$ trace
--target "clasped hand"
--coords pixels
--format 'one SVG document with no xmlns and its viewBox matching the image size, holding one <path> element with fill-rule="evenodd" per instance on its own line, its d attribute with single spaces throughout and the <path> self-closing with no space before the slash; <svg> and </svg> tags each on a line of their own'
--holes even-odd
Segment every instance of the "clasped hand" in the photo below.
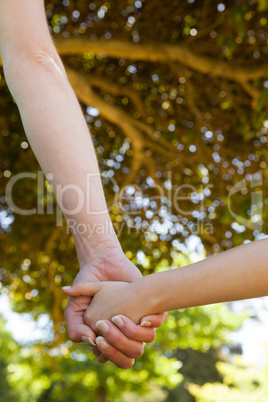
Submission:
<svg viewBox="0 0 268 402">
<path fill-rule="evenodd" d="M 143 355 L 143 342 L 152 342 L 155 337 L 155 328 L 160 326 L 167 317 L 167 313 L 145 316 L 138 304 L 133 291 L 131 299 L 129 291 L 131 284 L 143 277 L 140 272 L 123 253 L 121 249 L 113 248 L 105 251 L 102 255 L 92 259 L 88 264 L 83 264 L 71 288 L 63 290 L 72 297 L 70 297 L 65 314 L 70 339 L 75 342 L 86 342 L 93 347 L 93 353 L 98 356 L 98 362 L 103 363 L 109 360 L 121 368 L 130 368 L 134 363 L 134 358 Z M 97 286 L 98 291 L 93 300 L 88 288 L 93 282 Z M 112 318 L 119 313 L 120 317 Z M 120 296 L 120 299 L 115 296 Z M 106 281 L 113 281 L 112 283 Z"/>
<path fill-rule="evenodd" d="M 124 326 L 120 321 L 118 314 L 124 315 L 132 320 L 137 325 L 141 319 L 146 313 L 151 313 L 147 306 L 146 299 L 140 293 L 138 298 L 136 296 L 139 280 L 134 283 L 110 281 L 104 282 L 81 282 L 70 287 L 64 287 L 63 291 L 69 295 L 75 297 L 93 297 L 84 315 L 84 321 L 95 333 L 99 334 L 99 317 L 103 320 L 111 320 L 118 326 Z"/>
</svg>

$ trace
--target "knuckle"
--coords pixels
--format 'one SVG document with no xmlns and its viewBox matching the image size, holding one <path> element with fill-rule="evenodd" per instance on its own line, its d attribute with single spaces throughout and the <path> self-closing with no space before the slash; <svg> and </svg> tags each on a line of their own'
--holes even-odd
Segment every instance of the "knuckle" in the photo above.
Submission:
<svg viewBox="0 0 268 402">
<path fill-rule="evenodd" d="M 78 334 L 77 333 L 74 329 L 71 329 L 68 331 L 70 340 L 77 343 L 78 342 L 79 342 L 78 338 Z"/>
<path fill-rule="evenodd" d="M 117 350 L 112 347 L 110 347 L 106 349 L 104 354 L 105 354 L 106 357 L 110 359 L 108 360 L 112 360 L 116 358 Z"/>
<path fill-rule="evenodd" d="M 121 333 L 113 333 L 112 331 L 108 331 L 110 332 L 106 335 L 107 340 L 116 347 L 118 347 L 120 345 L 124 344 L 124 339 Z"/>
<path fill-rule="evenodd" d="M 134 335 L 137 335 L 137 331 L 136 328 L 131 327 L 129 328 L 128 328 L 126 336 L 129 338 L 133 338 L 132 339 L 136 336 Z"/>
<path fill-rule="evenodd" d="M 91 318 L 90 314 L 86 311 L 83 315 L 83 319 L 85 324 L 91 327 L 92 327 L 93 324 Z"/>
<path fill-rule="evenodd" d="M 101 344 L 97 344 L 98 349 L 100 350 L 102 355 L 103 355 L 110 360 L 115 359 L 116 357 L 116 349 L 114 348 L 110 345 L 107 347 L 102 347 L 102 345 Z"/>
</svg>

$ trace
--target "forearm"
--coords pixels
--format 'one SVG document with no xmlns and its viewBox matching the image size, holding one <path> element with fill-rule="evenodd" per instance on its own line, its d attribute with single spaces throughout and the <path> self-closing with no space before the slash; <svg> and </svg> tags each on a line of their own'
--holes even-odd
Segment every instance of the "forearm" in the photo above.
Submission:
<svg viewBox="0 0 268 402">
<path fill-rule="evenodd" d="M 188 266 L 147 276 L 139 280 L 133 284 L 137 292 L 147 296 L 147 299 L 150 304 L 150 313 L 154 313 L 201 305 L 260 297 L 268 295 L 268 239 L 264 239 L 240 246 Z"/>
<path fill-rule="evenodd" d="M 40 50 L 41 48 L 45 51 L 50 52 L 53 56 L 57 57 L 57 53 L 53 44 L 47 25 L 44 7 L 44 0 L 1 0 L 0 5 L 0 51 L 3 62 L 8 62 L 9 58 L 14 64 L 18 64 L 17 60 L 17 56 L 31 52 L 34 50 Z"/>
<path fill-rule="evenodd" d="M 0 47 L 6 79 L 11 92 L 18 106 L 27 137 L 44 173 L 47 177 L 59 203 L 67 219 L 72 219 L 73 233 L 80 256 L 96 247 L 107 238 L 118 246 L 118 241 L 112 228 L 105 200 L 96 157 L 89 131 L 79 104 L 66 76 L 63 66 L 51 40 L 46 23 L 42 0 L 27 0 L 23 2 L 14 1 L 12 15 L 7 15 L 7 20 L 3 18 L 3 12 L 9 13 L 8 6 L 4 11 L 3 6 L 8 0 L 3 0 L 0 21 L 0 34 L 6 35 L 9 23 L 16 18 L 22 17 L 29 21 L 32 31 L 22 33 L 26 46 L 20 49 L 16 41 L 7 38 L 7 42 L 2 38 L 0 42 Z M 31 38 L 34 32 L 36 36 L 31 44 Z M 34 17 L 38 20 L 39 24 L 37 27 Z M 78 226 L 83 223 L 83 230 Z"/>
</svg>

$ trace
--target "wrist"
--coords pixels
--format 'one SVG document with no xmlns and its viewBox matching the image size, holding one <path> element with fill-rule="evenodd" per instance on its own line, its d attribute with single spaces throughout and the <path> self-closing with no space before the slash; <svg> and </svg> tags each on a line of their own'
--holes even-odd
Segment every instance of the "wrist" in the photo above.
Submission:
<svg viewBox="0 0 268 402">
<path fill-rule="evenodd" d="M 138 299 L 139 304 L 143 306 L 142 309 L 143 309 L 142 314 L 143 316 L 147 315 L 160 313 L 166 310 L 162 307 L 163 302 L 161 298 L 161 294 L 159 293 L 158 282 L 157 274 L 152 274 L 141 278 L 131 283 L 132 288 L 132 292 L 135 296 L 135 299 Z"/>
<path fill-rule="evenodd" d="M 73 219 L 72 224 L 68 223 L 74 239 L 78 258 L 81 267 L 91 261 L 97 259 L 101 259 L 102 256 L 106 256 L 110 251 L 118 250 L 122 251 L 121 246 L 115 232 L 113 227 L 109 216 L 107 216 L 97 222 L 90 222 L 81 223 L 81 222 L 73 224 Z"/>
<path fill-rule="evenodd" d="M 78 260 L 81 267 L 88 264 L 90 262 L 98 260 L 100 261 L 104 258 L 107 259 L 107 255 L 112 252 L 119 251 L 123 253 L 119 242 L 116 236 L 108 236 L 97 234 L 89 239 L 81 236 L 75 238 L 75 242 Z"/>
</svg>

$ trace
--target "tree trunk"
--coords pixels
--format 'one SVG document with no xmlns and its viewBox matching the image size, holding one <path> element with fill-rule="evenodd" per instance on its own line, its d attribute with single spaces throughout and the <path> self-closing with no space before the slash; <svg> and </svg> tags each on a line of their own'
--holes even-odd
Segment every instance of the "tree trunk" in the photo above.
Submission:
<svg viewBox="0 0 268 402">
<path fill-rule="evenodd" d="M 101 402 L 105 402 L 106 400 L 106 391 L 104 387 L 99 387 L 98 392 L 98 401 Z"/>
</svg>

